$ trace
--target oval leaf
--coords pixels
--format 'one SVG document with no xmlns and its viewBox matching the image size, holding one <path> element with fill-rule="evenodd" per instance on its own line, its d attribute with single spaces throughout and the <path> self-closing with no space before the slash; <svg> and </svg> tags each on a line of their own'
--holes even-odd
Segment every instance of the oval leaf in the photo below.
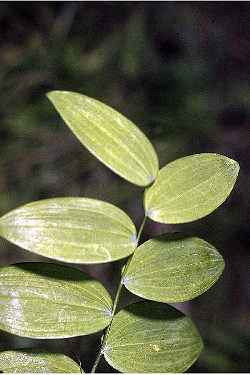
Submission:
<svg viewBox="0 0 250 375">
<path fill-rule="evenodd" d="M 97 281 L 89 277 L 82 272 L 72 268 L 53 264 L 39 263 L 26 263 L 18 265 L 0 268 L 0 329 L 21 336 L 33 338 L 63 338 L 90 334 L 102 330 L 110 323 L 112 307 L 112 302 L 110 296 L 103 286 Z"/>
<path fill-rule="evenodd" d="M 149 373 L 182 372 L 189 368 L 195 361 L 198 357 L 202 349 L 202 341 L 199 334 L 191 320 L 173 307 L 163 304 L 145 301 L 133 304 L 118 313 L 114 318 L 104 351 L 104 356 L 108 363 L 116 369 L 122 372 L 141 373 Z"/>
<path fill-rule="evenodd" d="M 76 363 L 70 358 L 62 354 L 56 353 L 39 352 L 34 350 L 29 350 L 16 350 L 6 351 L 0 352 L 0 371 L 4 373 L 82 373 L 81 369 L 77 363 Z"/>
<path fill-rule="evenodd" d="M 157 222 L 173 224 L 193 221 L 201 218 L 209 214 L 222 204 L 229 195 L 236 181 L 239 170 L 239 164 L 233 160 L 221 155 L 209 153 L 205 153 L 185 157 L 172 162 L 161 169 L 155 183 L 145 192 L 144 203 L 146 213 L 148 217 Z"/>
<path fill-rule="evenodd" d="M 15 244 L 34 253 L 66 262 L 75 263 L 98 263 L 109 262 L 129 256 L 133 252 L 137 245 L 136 238 L 136 229 L 130 218 L 120 209 L 108 203 L 92 199 L 84 198 L 54 198 L 31 203 L 18 208 L 3 216 L 0 220 L 0 235 Z"/>
<path fill-rule="evenodd" d="M 124 284 L 128 290 L 137 295 L 152 300 L 162 302 L 182 302 L 192 299 L 208 290 L 218 279 L 224 268 L 224 261 L 222 257 L 213 246 L 203 240 L 198 238 L 164 235 L 148 241 L 141 245 L 136 251 L 130 263 L 124 278 Z"/>
<path fill-rule="evenodd" d="M 62 91 L 53 91 L 47 95 L 63 119 L 82 144 L 95 156 L 113 171 L 125 179 L 139 186 L 147 186 L 154 181 L 158 172 L 158 158 L 152 145 L 147 138 L 132 122 L 115 110 L 99 101 L 77 93 Z"/>
</svg>

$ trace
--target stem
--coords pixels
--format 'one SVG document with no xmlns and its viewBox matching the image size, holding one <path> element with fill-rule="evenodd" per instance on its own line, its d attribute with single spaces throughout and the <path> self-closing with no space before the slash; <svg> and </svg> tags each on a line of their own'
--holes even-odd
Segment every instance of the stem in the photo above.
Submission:
<svg viewBox="0 0 250 375">
<path fill-rule="evenodd" d="M 101 347 L 96 358 L 93 366 L 91 370 L 91 373 L 95 373 L 96 371 L 96 369 L 99 363 L 103 353 L 102 352 L 102 347 L 103 349 L 102 345 Z"/>
<path fill-rule="evenodd" d="M 122 272 L 120 281 L 118 286 L 113 305 L 112 311 L 112 315 L 111 320 L 109 325 L 106 329 L 103 337 L 101 346 L 98 353 L 91 371 L 91 373 L 95 373 L 96 371 L 97 366 L 98 366 L 104 351 L 108 336 L 114 316 L 116 312 L 119 299 L 122 290 L 123 284 L 123 279 L 129 265 L 132 259 L 133 255 L 132 253 L 128 259 L 128 260 Z M 147 219 L 145 215 L 139 229 L 137 237 L 137 243 L 139 243 L 140 238 Z"/>
<path fill-rule="evenodd" d="M 147 216 L 144 216 L 144 217 L 139 230 L 138 232 L 137 239 L 137 243 L 139 242 L 140 238 L 146 222 L 147 218 Z"/>
</svg>

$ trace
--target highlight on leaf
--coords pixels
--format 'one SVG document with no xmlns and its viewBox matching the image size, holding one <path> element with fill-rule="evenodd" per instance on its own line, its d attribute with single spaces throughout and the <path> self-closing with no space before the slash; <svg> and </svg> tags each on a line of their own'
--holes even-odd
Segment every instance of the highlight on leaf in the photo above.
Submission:
<svg viewBox="0 0 250 375">
<path fill-rule="evenodd" d="M 189 368 L 195 361 L 198 357 L 203 347 L 201 338 L 195 326 L 189 318 L 174 308 L 168 305 L 155 302 L 144 301 L 130 305 L 119 312 L 113 319 L 107 341 L 103 351 L 106 361 L 113 367 L 121 372 L 142 373 L 164 373 L 183 372 Z"/>
<path fill-rule="evenodd" d="M 40 351 L 33 349 L 23 349 L 21 350 L 12 350 L 4 351 L 0 352 L 0 371 L 4 373 L 81 373 L 83 372 L 77 363 L 67 356 L 63 354 L 55 353 L 51 353 Z"/>
<path fill-rule="evenodd" d="M 108 167 L 113 171 L 125 179 L 137 185 L 145 187 L 149 185 L 155 180 L 159 167 L 158 158 L 152 145 L 146 136 L 141 132 L 137 126 L 120 113 L 109 106 L 97 100 L 78 93 L 65 91 L 53 91 L 47 94 L 47 95 L 65 122 L 80 141 L 89 151 Z"/>
<path fill-rule="evenodd" d="M 202 153 L 181 158 L 170 163 L 160 170 L 157 179 L 153 185 L 146 190 L 144 200 L 144 204 L 146 215 L 156 222 L 173 224 L 190 222 L 204 217 L 211 213 L 224 202 L 232 190 L 236 181 L 239 171 L 239 164 L 235 161 L 222 155 L 211 153 Z"/>
<path fill-rule="evenodd" d="M 37 254 L 66 262 L 75 263 L 84 263 L 88 264 L 109 262 L 124 258 L 132 254 L 137 245 L 136 238 L 136 230 L 134 225 L 130 218 L 121 210 L 115 206 L 106 202 L 87 198 L 75 198 L 56 198 L 43 200 L 27 204 L 8 213 L 0 219 L 0 235 L 11 242 L 25 249 Z"/>
<path fill-rule="evenodd" d="M 224 269 L 224 261 L 222 257 L 214 247 L 207 242 L 199 238 L 193 237 L 186 237 L 179 234 L 173 235 L 164 235 L 151 239 L 139 246 L 135 253 L 124 277 L 124 286 L 131 292 L 141 297 L 151 300 L 168 303 L 188 301 L 198 296 L 208 290 L 217 281 Z"/>
<path fill-rule="evenodd" d="M 24 263 L 22 264 L 8 266 L 0 268 L 0 302 L 0 329 L 13 334 L 25 337 L 46 339 L 49 338 L 64 338 L 85 335 L 97 332 L 105 328 L 111 322 L 112 301 L 109 294 L 101 283 L 91 278 L 79 270 L 59 265 L 46 263 Z"/>
</svg>

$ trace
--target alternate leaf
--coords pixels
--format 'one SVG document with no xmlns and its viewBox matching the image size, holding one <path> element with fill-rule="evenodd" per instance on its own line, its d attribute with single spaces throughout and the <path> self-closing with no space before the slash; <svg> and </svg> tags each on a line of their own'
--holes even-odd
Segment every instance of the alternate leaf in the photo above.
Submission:
<svg viewBox="0 0 250 375">
<path fill-rule="evenodd" d="M 144 301 L 133 304 L 122 310 L 114 317 L 104 351 L 104 356 L 108 363 L 116 369 L 122 372 L 141 373 L 162 373 L 183 372 L 189 368 L 199 356 L 203 346 L 201 338 L 197 330 L 191 320 L 173 307 L 160 303 Z"/>
<path fill-rule="evenodd" d="M 153 185 L 146 190 L 144 200 L 145 211 L 147 216 L 153 220 L 159 222 L 172 224 L 190 222 L 201 218 L 209 214 L 222 204 L 229 195 L 233 188 L 236 181 L 239 170 L 239 164 L 233 160 L 221 155 L 210 153 L 203 153 L 184 157 L 170 163 L 160 170 L 157 179 Z"/>
<path fill-rule="evenodd" d="M 125 179 L 139 186 L 148 186 L 154 181 L 158 172 L 158 158 L 152 145 L 145 135 L 132 122 L 115 110 L 99 101 L 77 93 L 64 91 L 53 91 L 47 94 L 47 95 L 63 119 L 82 144 L 95 156 L 113 171 Z"/>
<path fill-rule="evenodd" d="M 124 284 L 128 290 L 137 295 L 152 300 L 162 302 L 183 302 L 194 298 L 208 290 L 218 279 L 224 268 L 224 261 L 222 257 L 214 247 L 205 241 L 199 238 L 189 237 L 185 237 L 178 235 L 173 236 L 163 235 L 143 243 L 136 251 L 130 263 L 124 278 Z"/>
<path fill-rule="evenodd" d="M 57 353 L 50 353 L 32 350 L 25 349 L 23 350 L 12 350 L 0 352 L 0 371 L 4 373 L 80 373 L 82 372 L 78 364 L 70 358 L 65 355 Z"/>
<path fill-rule="evenodd" d="M 108 203 L 88 198 L 54 198 L 31 203 L 27 204 L 8 213 L 0 219 L 0 235 L 15 244 L 34 253 L 66 262 L 75 263 L 101 263 L 114 261 L 128 256 L 133 252 L 137 245 L 136 238 L 136 230 L 134 225 L 130 218 L 120 209 Z"/>
<path fill-rule="evenodd" d="M 24 263 L 0 268 L 0 329 L 16 335 L 33 338 L 63 338 L 90 334 L 101 330 L 109 324 L 111 319 L 112 303 L 110 296 L 102 284 L 86 275 L 81 271 L 68 267 L 46 263 Z"/>
</svg>

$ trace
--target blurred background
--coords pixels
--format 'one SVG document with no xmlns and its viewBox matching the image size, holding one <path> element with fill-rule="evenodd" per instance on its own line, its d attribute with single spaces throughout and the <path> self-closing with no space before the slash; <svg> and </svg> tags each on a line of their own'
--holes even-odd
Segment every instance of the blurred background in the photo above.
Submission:
<svg viewBox="0 0 250 375">
<path fill-rule="evenodd" d="M 178 230 L 197 235 L 212 243 L 224 257 L 226 266 L 223 276 L 211 290 L 190 302 L 177 306 L 192 317 L 204 338 L 205 348 L 199 360 L 189 371 L 196 372 L 250 372 L 250 366 L 250 193 L 250 2 L 29 2 L 0 2 L 0 214 L 33 200 L 63 196 L 85 196 L 105 200 L 117 205 L 128 213 L 138 226 L 143 216 L 142 189 L 127 183 L 104 166 L 82 146 L 59 117 L 44 95 L 52 89 L 76 91 L 98 99 L 114 107 L 136 123 L 152 141 L 158 153 L 161 166 L 177 158 L 200 152 L 214 152 L 224 154 L 240 162 L 241 170 L 236 187 L 226 203 L 209 216 L 197 222 L 181 225 L 162 225 L 148 221 L 143 240 L 160 233 Z M 28 340 L 0 332 L 0 349 L 35 347 L 64 352 L 79 362 L 89 371 L 99 344 L 100 334 L 64 340 Z M 111 293 L 115 293 L 114 286 L 118 279 L 121 261 L 111 265 L 88 267 L 79 266 L 103 282 Z M 0 265 L 42 259 L 0 240 Z M 103 362 L 99 369 L 104 372 L 115 372 Z M 123 295 L 125 303 L 132 299 L 128 292 Z"/>
</svg>

